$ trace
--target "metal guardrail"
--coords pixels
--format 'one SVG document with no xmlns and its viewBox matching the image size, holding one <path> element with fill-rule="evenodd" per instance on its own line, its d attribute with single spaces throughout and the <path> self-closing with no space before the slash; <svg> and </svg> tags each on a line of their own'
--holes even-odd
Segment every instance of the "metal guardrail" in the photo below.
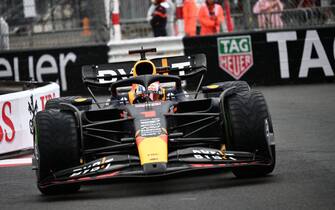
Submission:
<svg viewBox="0 0 335 210">
<path fill-rule="evenodd" d="M 9 39 L 10 45 L 10 49 L 38 48 L 47 48 L 69 46 L 89 45 L 97 43 L 105 43 L 105 42 L 92 35 L 90 36 L 83 34 L 83 30 L 81 28 L 75 29 L 63 31 L 33 33 L 27 36 L 17 35 L 10 35 Z M 91 29 L 91 33 L 94 34 L 99 33 L 95 30 Z"/>
<path fill-rule="evenodd" d="M 130 40 L 110 41 L 108 44 L 110 50 L 108 54 L 109 62 L 118 62 L 138 59 L 139 55 L 129 55 L 128 51 L 131 49 L 138 49 L 140 45 L 144 48 L 157 48 L 157 52 L 153 55 L 149 54 L 146 56 L 151 59 L 156 57 L 169 56 L 175 56 L 184 54 L 184 48 L 182 40 L 183 37 L 164 37 L 146 38 L 134 39 Z"/>
</svg>

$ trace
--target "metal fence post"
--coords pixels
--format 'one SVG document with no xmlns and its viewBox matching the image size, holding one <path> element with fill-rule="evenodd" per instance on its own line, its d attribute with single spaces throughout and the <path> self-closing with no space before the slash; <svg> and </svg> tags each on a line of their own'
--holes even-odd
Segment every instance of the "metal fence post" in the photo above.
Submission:
<svg viewBox="0 0 335 210">
<path fill-rule="evenodd" d="M 250 0 L 242 0 L 244 16 L 244 24 L 247 30 L 248 29 L 252 29 L 254 24 L 253 21 L 253 17 L 251 9 Z"/>
</svg>

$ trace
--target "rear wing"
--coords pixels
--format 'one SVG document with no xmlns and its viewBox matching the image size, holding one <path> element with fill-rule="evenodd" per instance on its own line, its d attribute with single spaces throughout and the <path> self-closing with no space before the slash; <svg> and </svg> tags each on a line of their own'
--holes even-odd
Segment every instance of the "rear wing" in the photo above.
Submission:
<svg viewBox="0 0 335 210">
<path fill-rule="evenodd" d="M 111 84 L 118 80 L 125 79 L 133 76 L 132 71 L 134 66 L 137 61 L 129 61 L 123 62 L 111 63 L 99 65 L 87 65 L 82 67 L 82 77 L 83 81 L 87 86 L 104 87 L 110 87 Z M 158 74 L 162 74 L 177 75 L 183 80 L 197 75 L 206 72 L 207 63 L 205 54 L 195 54 L 197 55 L 185 56 L 180 56 L 160 58 L 152 59 L 151 62 L 153 62 L 156 67 Z"/>
</svg>

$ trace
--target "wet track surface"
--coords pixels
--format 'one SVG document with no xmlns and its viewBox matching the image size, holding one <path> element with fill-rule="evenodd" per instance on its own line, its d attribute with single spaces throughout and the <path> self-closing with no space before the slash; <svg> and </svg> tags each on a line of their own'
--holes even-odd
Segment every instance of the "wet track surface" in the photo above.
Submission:
<svg viewBox="0 0 335 210">
<path fill-rule="evenodd" d="M 264 178 L 250 179 L 237 179 L 230 173 L 215 172 L 198 175 L 189 174 L 172 178 L 156 180 L 113 181 L 103 184 L 94 184 L 83 186 L 79 193 L 70 195 L 46 197 L 41 195 L 35 186 L 35 176 L 30 166 L 6 168 L 0 168 L 0 209 L 136 209 L 301 209 L 305 208 L 312 209 L 334 209 L 335 201 L 335 84 L 328 84 L 324 85 L 308 85 L 265 87 L 255 88 L 263 91 L 268 102 L 274 125 L 277 148 L 277 165 L 273 174 Z"/>
</svg>

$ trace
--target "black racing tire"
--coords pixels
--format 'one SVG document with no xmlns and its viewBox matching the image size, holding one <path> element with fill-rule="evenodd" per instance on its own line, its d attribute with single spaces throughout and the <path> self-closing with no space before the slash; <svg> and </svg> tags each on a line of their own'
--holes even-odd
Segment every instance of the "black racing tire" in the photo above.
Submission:
<svg viewBox="0 0 335 210">
<path fill-rule="evenodd" d="M 250 87 L 247 82 L 243 81 L 227 81 L 222 83 L 224 91 L 225 90 L 229 88 L 234 87 L 235 87 L 237 92 L 242 92 L 246 91 L 248 92 L 250 91 Z"/>
<path fill-rule="evenodd" d="M 217 85 L 220 87 L 220 91 L 214 92 L 209 92 L 205 94 L 206 99 L 207 98 L 216 97 L 220 97 L 222 91 L 226 90 L 232 87 L 236 87 L 235 88 L 234 92 L 248 92 L 250 91 L 250 87 L 247 82 L 243 81 L 226 81 L 228 82 L 224 82 L 214 83 L 210 85 Z"/>
<path fill-rule="evenodd" d="M 79 138 L 74 115 L 70 112 L 66 111 L 61 111 L 53 109 L 42 111 L 37 113 L 35 120 L 35 157 L 37 161 L 37 167 L 36 171 L 37 179 L 37 185 L 41 193 L 48 195 L 70 193 L 77 192 L 80 188 L 80 184 L 75 184 L 57 185 L 46 187 L 40 187 L 40 182 L 44 179 L 52 175 L 53 172 L 73 167 L 80 165 L 80 159 Z"/>
<path fill-rule="evenodd" d="M 64 97 L 54 98 L 47 101 L 45 107 L 46 110 L 51 109 L 60 109 L 60 104 L 63 103 L 72 104 L 76 105 L 75 101 L 77 100 L 75 99 L 79 99 L 84 98 L 81 96 L 68 96 Z M 82 106 L 77 106 L 79 110 L 86 110 L 90 108 L 90 104 L 88 105 L 86 104 Z"/>
<path fill-rule="evenodd" d="M 253 90 L 249 92 L 241 92 L 233 95 L 225 99 L 223 108 L 221 104 L 221 109 L 225 110 L 226 121 L 227 145 L 227 149 L 230 150 L 252 152 L 256 152 L 256 154 L 273 160 L 271 164 L 264 166 L 249 166 L 234 168 L 232 171 L 236 177 L 243 178 L 264 176 L 274 171 L 276 159 L 275 148 L 275 144 L 271 145 L 268 139 L 269 134 L 273 135 L 273 130 L 271 118 L 264 96 L 261 92 Z"/>
</svg>

